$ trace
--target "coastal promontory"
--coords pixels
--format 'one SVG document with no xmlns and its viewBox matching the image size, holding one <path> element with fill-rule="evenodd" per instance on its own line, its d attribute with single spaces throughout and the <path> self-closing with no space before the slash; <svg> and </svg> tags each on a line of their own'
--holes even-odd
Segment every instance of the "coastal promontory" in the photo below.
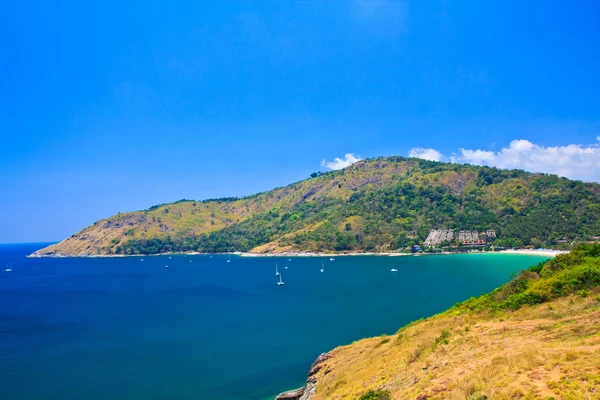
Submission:
<svg viewBox="0 0 600 400">
<path fill-rule="evenodd" d="M 459 164 L 435 162 L 412 158 L 388 157 L 364 160 L 342 170 L 312 174 L 308 179 L 269 191 L 240 198 L 223 198 L 200 201 L 182 200 L 172 203 L 156 205 L 146 210 L 121 213 L 96 222 L 59 243 L 37 251 L 36 256 L 125 255 L 183 252 L 251 252 L 259 254 L 290 252 L 374 252 L 402 251 L 413 248 L 435 250 L 454 250 L 496 247 L 547 247 L 568 248 L 574 243 L 588 241 L 600 235 L 600 184 L 569 180 L 552 175 Z"/>
<path fill-rule="evenodd" d="M 551 399 L 575 400 L 600 398 L 600 244 L 581 244 L 569 253 L 531 267 L 514 276 L 508 283 L 489 293 L 460 303 L 440 314 L 414 322 L 400 329 L 394 334 L 364 339 L 335 349 L 319 357 L 309 372 L 306 386 L 297 391 L 286 392 L 281 399 L 350 399 L 371 400 L 414 399 L 418 400 Z"/>
</svg>

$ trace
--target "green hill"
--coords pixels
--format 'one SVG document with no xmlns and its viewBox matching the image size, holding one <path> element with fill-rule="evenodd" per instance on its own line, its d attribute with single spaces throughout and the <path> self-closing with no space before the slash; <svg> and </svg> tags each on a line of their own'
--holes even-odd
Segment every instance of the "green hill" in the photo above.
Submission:
<svg viewBox="0 0 600 400">
<path fill-rule="evenodd" d="M 319 174 L 300 182 L 247 197 L 195 201 L 187 200 L 155 206 L 147 210 L 123 213 L 99 221 L 59 243 L 35 253 L 42 255 L 146 254 L 189 251 L 210 252 L 250 251 L 259 252 L 304 251 L 368 251 L 381 252 L 423 242 L 430 229 L 440 228 L 462 230 L 495 230 L 498 236 L 497 245 L 520 246 L 551 246 L 563 237 L 570 241 L 581 241 L 600 234 L 600 185 L 575 181 L 544 174 L 533 174 L 522 171 L 435 162 L 398 157 L 364 160 L 342 170 Z"/>
</svg>

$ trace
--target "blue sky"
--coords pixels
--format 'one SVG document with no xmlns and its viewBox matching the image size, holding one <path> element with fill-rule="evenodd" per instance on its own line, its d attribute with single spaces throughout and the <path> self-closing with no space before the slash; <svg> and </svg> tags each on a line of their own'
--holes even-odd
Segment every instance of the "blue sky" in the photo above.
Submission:
<svg viewBox="0 0 600 400">
<path fill-rule="evenodd" d="M 0 198 L 0 242 L 59 240 L 103 217 L 179 199 L 246 195 L 306 178 L 311 172 L 345 164 L 327 164 L 350 153 L 357 158 L 398 155 L 553 172 L 584 180 L 600 181 L 600 6 L 595 1 L 476 1 L 364 1 L 198 2 L 101 2 L 59 1 L 50 3 L 21 1 L 3 5 L 0 15 L 0 177 L 3 189 Z"/>
</svg>

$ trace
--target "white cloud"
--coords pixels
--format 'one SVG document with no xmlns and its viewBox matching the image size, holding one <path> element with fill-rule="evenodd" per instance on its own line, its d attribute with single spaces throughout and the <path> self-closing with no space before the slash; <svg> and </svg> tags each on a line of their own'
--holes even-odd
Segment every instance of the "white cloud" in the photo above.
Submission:
<svg viewBox="0 0 600 400">
<path fill-rule="evenodd" d="M 549 173 L 574 179 L 600 182 L 600 145 L 596 144 L 588 145 L 571 144 L 563 146 L 546 147 L 535 144 L 527 140 L 513 140 L 510 145 L 496 152 L 477 149 L 460 149 L 459 154 L 451 156 L 449 161 L 459 163 L 493 166 L 506 169 L 521 169 L 533 172 Z"/>
<path fill-rule="evenodd" d="M 339 170 L 347 167 L 363 159 L 359 156 L 351 153 L 347 153 L 343 159 L 337 157 L 333 159 L 335 160 L 328 162 L 322 159 L 321 165 L 329 169 L 334 170 Z"/>
<path fill-rule="evenodd" d="M 475 150 L 469 150 L 461 149 L 461 156 L 456 156 L 454 153 L 450 158 L 450 162 L 466 162 L 477 165 L 484 165 L 493 161 L 495 157 L 495 153 L 493 151 Z M 462 161 L 467 159 L 471 161 Z"/>
<path fill-rule="evenodd" d="M 419 158 L 431 161 L 440 161 L 444 158 L 443 154 L 436 150 L 431 148 L 414 148 L 409 151 L 409 157 L 414 158 Z"/>
</svg>

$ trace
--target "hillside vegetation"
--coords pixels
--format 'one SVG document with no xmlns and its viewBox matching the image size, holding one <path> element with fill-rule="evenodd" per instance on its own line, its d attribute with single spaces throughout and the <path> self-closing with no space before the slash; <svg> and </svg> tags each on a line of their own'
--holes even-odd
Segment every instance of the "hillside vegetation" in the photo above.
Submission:
<svg viewBox="0 0 600 400">
<path fill-rule="evenodd" d="M 549 175 L 528 173 L 523 171 L 434 162 L 400 157 L 390 157 L 361 161 L 345 169 L 326 173 L 280 188 L 239 199 L 231 198 L 201 201 L 183 200 L 175 203 L 159 205 L 143 211 L 123 213 L 99 221 L 60 243 L 41 250 L 36 254 L 145 254 L 192 251 L 207 252 L 251 251 L 258 252 L 309 251 L 388 251 L 424 241 L 429 230 L 439 228 L 480 230 L 493 229 L 498 233 L 498 244 L 511 246 L 552 245 L 560 238 L 578 241 L 600 233 L 600 185 L 570 180 Z"/>
<path fill-rule="evenodd" d="M 528 399 L 583 400 L 600 399 L 600 245 L 580 244 L 570 253 L 530 268 L 517 275 L 508 283 L 488 294 L 467 300 L 436 316 L 409 324 L 393 335 L 366 339 L 332 350 L 309 380 L 316 383 L 311 399 L 474 399 Z"/>
</svg>

